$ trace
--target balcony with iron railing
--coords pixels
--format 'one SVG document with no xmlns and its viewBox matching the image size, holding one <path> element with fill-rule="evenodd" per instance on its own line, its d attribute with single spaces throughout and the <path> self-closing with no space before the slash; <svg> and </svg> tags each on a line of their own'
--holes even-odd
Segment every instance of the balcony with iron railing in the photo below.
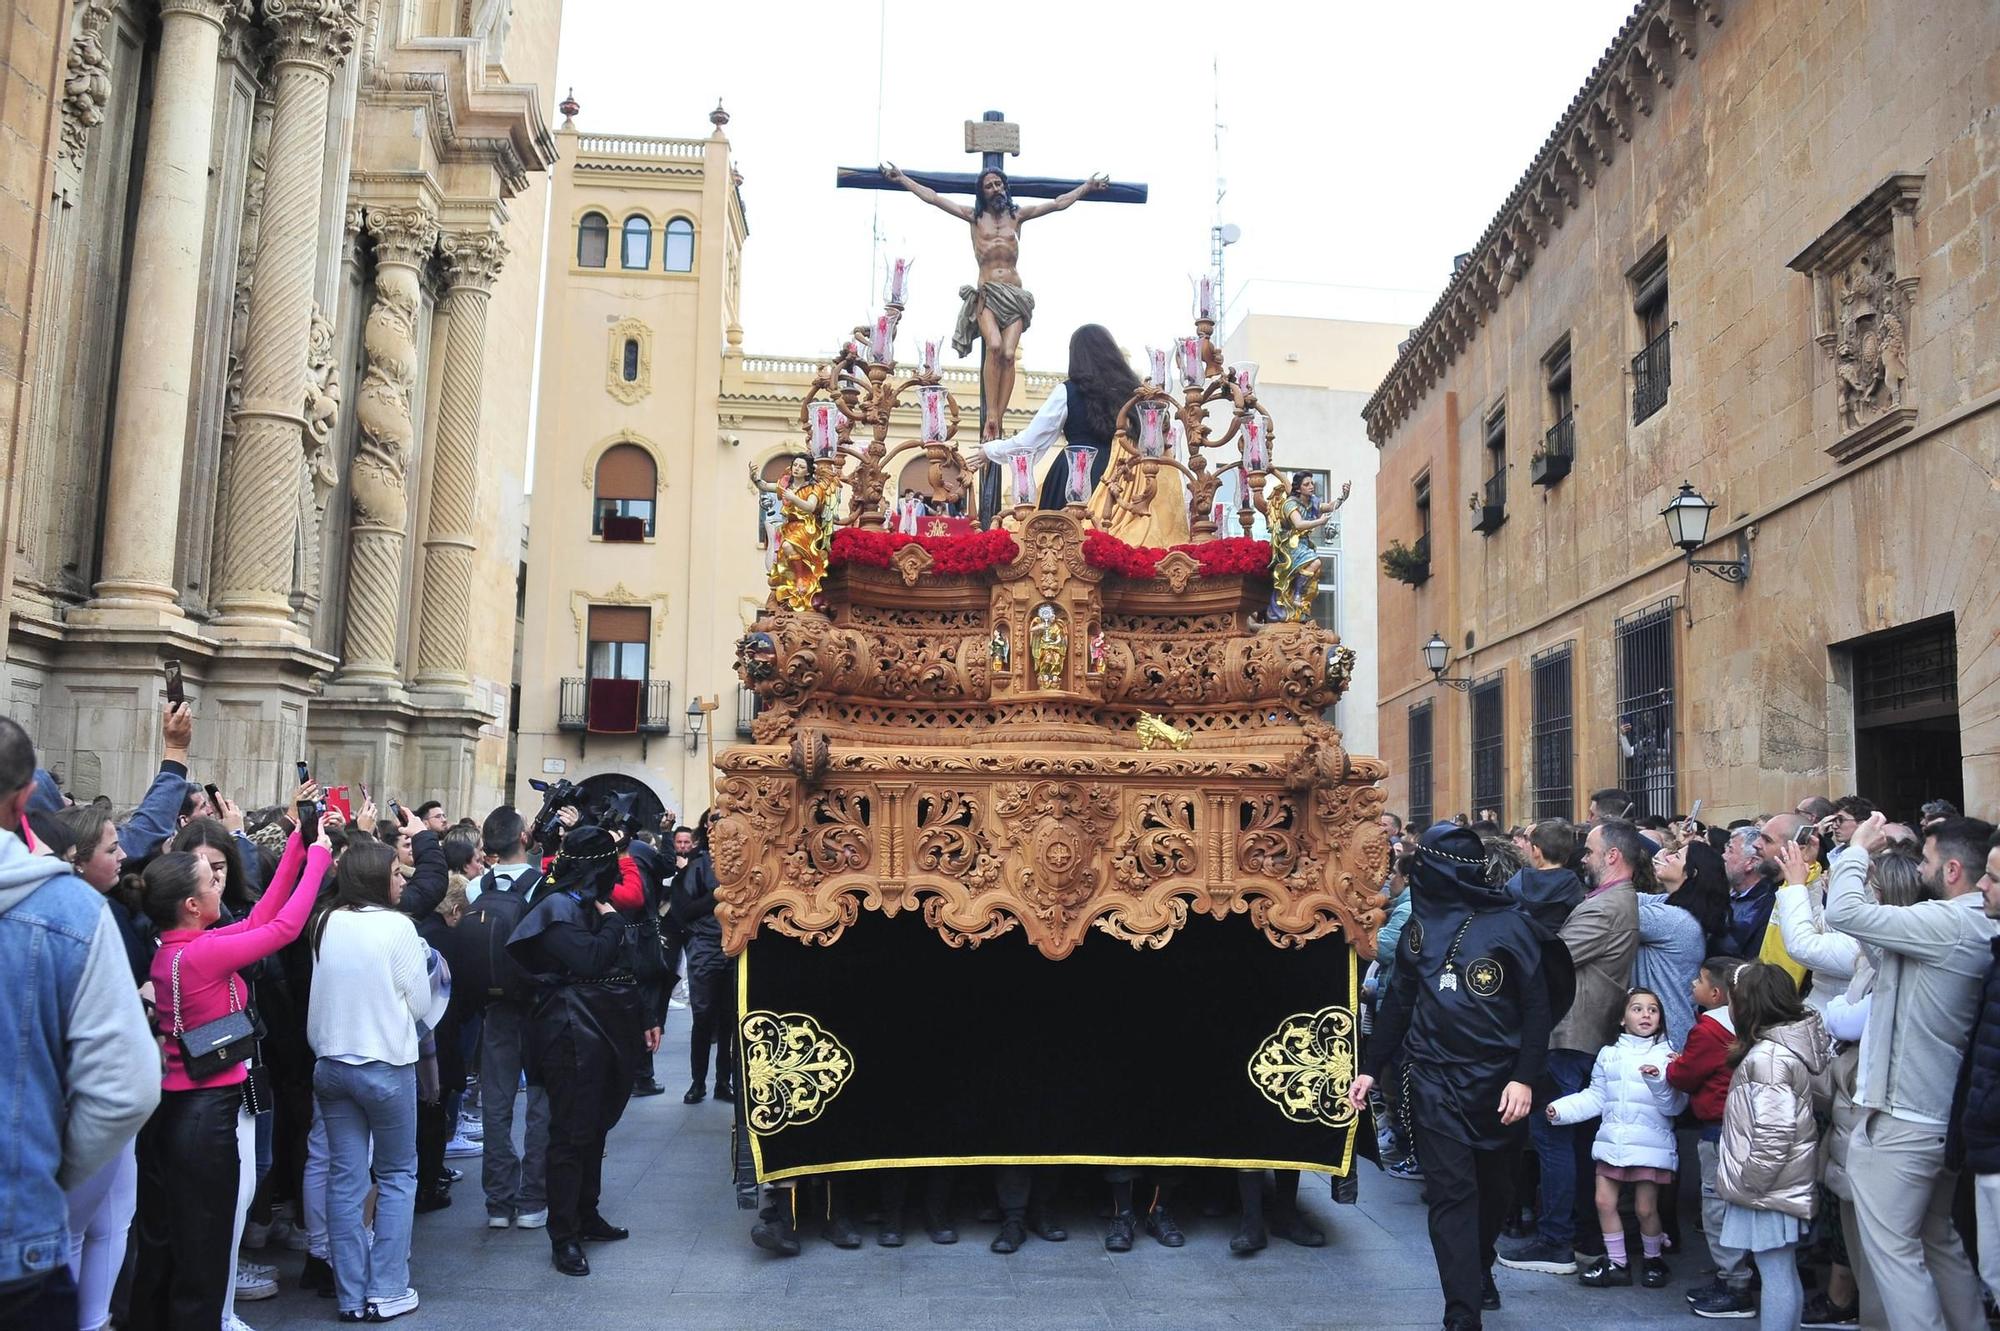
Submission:
<svg viewBox="0 0 2000 1331">
<path fill-rule="evenodd" d="M 1545 434 L 1543 444 L 1531 461 L 1530 478 L 1534 486 L 1551 486 L 1569 474 L 1574 460 L 1574 415 L 1566 412 Z"/>
<path fill-rule="evenodd" d="M 1489 535 L 1505 523 L 1506 483 L 1505 463 L 1501 463 L 1499 467 L 1484 483 L 1481 492 L 1472 496 L 1472 507 L 1475 514 L 1473 529 L 1477 532 Z"/>
<path fill-rule="evenodd" d="M 569 677 L 559 680 L 558 730 L 585 735 L 639 735 L 642 740 L 671 733 L 671 682 L 667 680 L 596 677 Z"/>
<path fill-rule="evenodd" d="M 1663 408 L 1668 398 L 1670 383 L 1670 344 L 1671 326 L 1652 340 L 1632 361 L 1633 391 L 1633 424 L 1642 422 Z"/>
</svg>

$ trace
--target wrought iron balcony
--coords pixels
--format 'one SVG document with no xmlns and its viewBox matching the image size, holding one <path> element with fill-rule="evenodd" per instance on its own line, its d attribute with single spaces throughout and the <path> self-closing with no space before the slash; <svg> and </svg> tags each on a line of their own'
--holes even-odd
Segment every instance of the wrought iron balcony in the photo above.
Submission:
<svg viewBox="0 0 2000 1331">
<path fill-rule="evenodd" d="M 1546 432 L 1541 450 L 1531 461 L 1530 474 L 1531 484 L 1538 486 L 1553 485 L 1571 472 L 1574 456 L 1574 415 L 1566 414 Z"/>
<path fill-rule="evenodd" d="M 1633 389 L 1633 423 L 1640 423 L 1661 409 L 1667 401 L 1670 384 L 1670 363 L 1669 348 L 1671 328 L 1657 335 L 1632 361 Z"/>
<path fill-rule="evenodd" d="M 1490 534 L 1504 524 L 1506 517 L 1505 509 L 1506 495 L 1506 473 L 1503 466 L 1485 481 L 1481 494 L 1474 496 L 1474 509 L 1476 516 L 1473 526 L 1474 530 L 1483 534 Z"/>
<path fill-rule="evenodd" d="M 560 731 L 602 735 L 637 735 L 649 737 L 671 733 L 671 681 L 588 677 L 567 677 L 559 681 L 558 727 Z"/>
</svg>

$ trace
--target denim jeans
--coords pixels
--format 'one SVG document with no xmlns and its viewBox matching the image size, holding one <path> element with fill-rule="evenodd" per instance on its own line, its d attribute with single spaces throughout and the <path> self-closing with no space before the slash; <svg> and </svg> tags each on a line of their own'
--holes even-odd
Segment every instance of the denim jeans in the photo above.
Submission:
<svg viewBox="0 0 2000 1331">
<path fill-rule="evenodd" d="M 1531 1114 L 1530 1133 L 1540 1165 L 1540 1203 L 1537 1215 L 1537 1235 L 1540 1240 L 1567 1250 L 1575 1244 L 1578 1171 L 1576 1156 L 1576 1134 L 1583 1133 L 1586 1144 L 1595 1133 L 1594 1120 L 1583 1124 L 1559 1126 L 1549 1122 L 1544 1113 Z M 1575 1050 L 1553 1049 L 1548 1055 L 1547 1074 L 1554 1087 L 1550 1099 L 1571 1094 L 1588 1087 L 1595 1056 Z"/>
<path fill-rule="evenodd" d="M 514 1142 L 514 1113 L 523 1071 L 523 1033 L 527 1019 L 525 1005 L 502 1000 L 489 1004 L 484 1013 L 480 1052 L 480 1104 L 484 1134 L 482 1144 L 482 1181 L 489 1216 L 502 1216 L 541 1211 L 547 1208 L 546 1166 L 549 1138 L 549 1101 L 546 1089 L 531 1085 L 526 1092 L 526 1122 L 523 1149 L 517 1157 Z"/>
<path fill-rule="evenodd" d="M 409 1256 L 416 1184 L 416 1081 L 414 1065 L 395 1066 L 376 1062 L 350 1064 L 322 1057 L 315 1067 L 314 1088 L 326 1128 L 329 1150 L 328 1228 L 337 1302 L 340 1311 L 364 1311 L 367 1301 L 400 1296 L 409 1285 Z M 372 1247 L 364 1234 L 363 1206 L 371 1181 L 371 1146 L 373 1179 L 378 1191 Z"/>
</svg>

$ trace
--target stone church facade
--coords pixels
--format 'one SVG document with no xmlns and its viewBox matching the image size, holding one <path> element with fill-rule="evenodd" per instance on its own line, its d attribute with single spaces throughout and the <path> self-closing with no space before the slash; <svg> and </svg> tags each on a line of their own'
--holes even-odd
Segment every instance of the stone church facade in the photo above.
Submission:
<svg viewBox="0 0 2000 1331">
<path fill-rule="evenodd" d="M 0 494 L 0 697 L 75 793 L 135 799 L 157 759 L 162 660 L 179 658 L 197 714 L 197 771 L 247 803 L 279 799 L 301 757 L 320 779 L 479 809 L 502 798 L 546 180 L 557 146 L 548 124 L 561 4 L 543 0 L 58 0 L 18 8 L 0 38 L 5 160 L 0 169 L 0 443 L 9 459 Z"/>
<path fill-rule="evenodd" d="M 1652 813 L 1684 812 L 1700 797 L 1705 820 L 1788 807 L 1805 793 L 1865 792 L 1904 817 L 1929 795 L 1990 815 L 2000 800 L 2000 58 L 2000 12 L 1981 0 L 1883 6 L 1860 0 L 1648 0 L 1638 6 L 1375 393 L 1364 415 L 1380 451 L 1379 537 L 1392 565 L 1379 600 L 1380 751 L 1390 767 L 1389 806 L 1424 818 L 1494 807 L 1505 822 L 1581 813 L 1594 787 L 1624 786 Z M 1684 481 L 1717 506 L 1698 560 L 1749 565 L 1740 585 L 1688 567 L 1660 515 Z M 1434 632 L 1445 640 L 1455 692 L 1435 684 L 1420 651 Z"/>
</svg>

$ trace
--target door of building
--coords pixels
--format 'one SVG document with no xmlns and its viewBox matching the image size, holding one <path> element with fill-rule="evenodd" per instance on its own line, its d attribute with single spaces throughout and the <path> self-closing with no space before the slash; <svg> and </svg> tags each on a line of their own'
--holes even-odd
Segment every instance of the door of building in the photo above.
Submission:
<svg viewBox="0 0 2000 1331">
<path fill-rule="evenodd" d="M 1923 801 L 1941 798 L 1963 808 L 1963 771 L 1958 712 L 1955 627 L 1952 615 L 1944 615 L 1842 644 L 1851 655 L 1855 713 L 1857 790 L 1894 819 L 1914 824 Z"/>
</svg>

